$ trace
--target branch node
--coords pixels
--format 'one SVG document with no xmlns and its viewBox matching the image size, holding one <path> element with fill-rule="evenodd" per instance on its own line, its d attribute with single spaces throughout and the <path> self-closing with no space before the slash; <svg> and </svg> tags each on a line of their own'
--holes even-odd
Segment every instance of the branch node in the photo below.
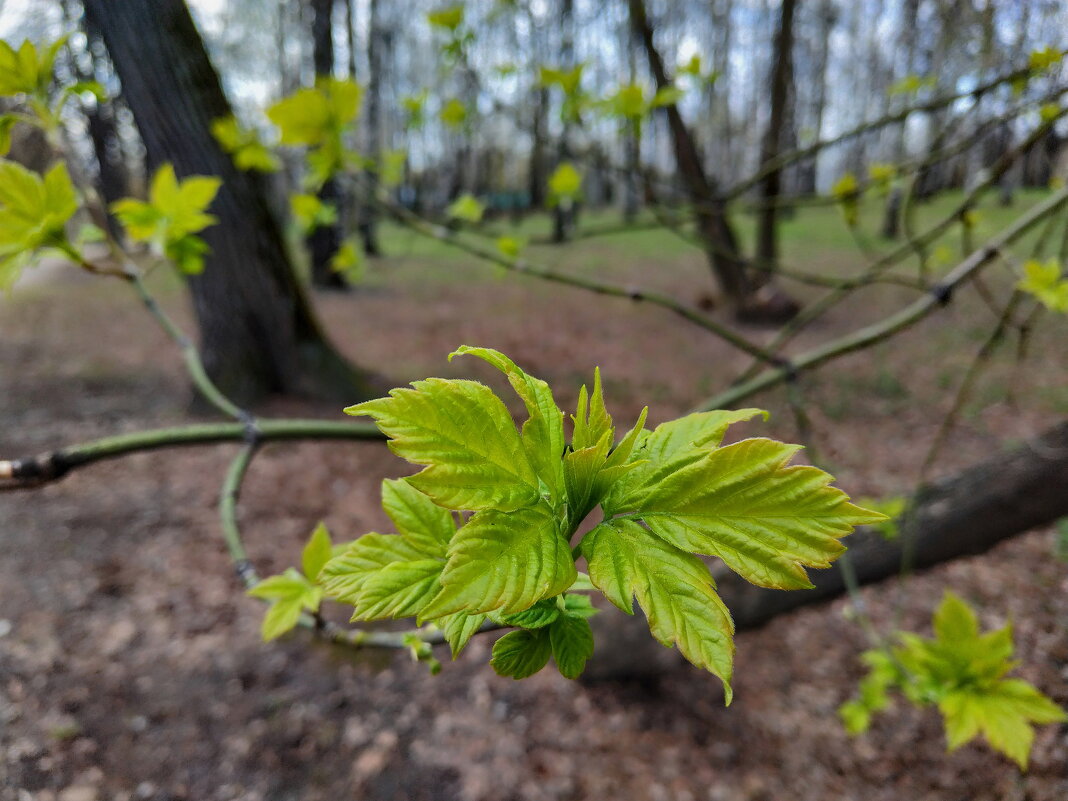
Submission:
<svg viewBox="0 0 1068 801">
<path fill-rule="evenodd" d="M 951 301 L 954 288 L 953 284 L 945 282 L 938 282 L 930 288 L 930 293 L 940 306 L 946 307 Z"/>
<path fill-rule="evenodd" d="M 789 384 L 793 384 L 797 382 L 799 377 L 799 371 L 796 365 L 789 358 L 778 356 L 772 358 L 772 363 L 783 372 L 785 382 Z"/>
<path fill-rule="evenodd" d="M 235 573 L 238 578 L 244 585 L 249 586 L 255 583 L 257 576 L 253 565 L 249 559 L 243 559 L 235 562 L 234 567 Z"/>
</svg>

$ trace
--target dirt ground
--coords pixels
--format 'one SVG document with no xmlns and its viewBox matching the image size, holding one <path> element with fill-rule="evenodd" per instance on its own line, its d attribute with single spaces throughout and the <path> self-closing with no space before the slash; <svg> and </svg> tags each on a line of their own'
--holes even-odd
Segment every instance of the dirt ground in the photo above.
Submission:
<svg viewBox="0 0 1068 801">
<path fill-rule="evenodd" d="M 947 756 L 938 714 L 898 704 L 857 740 L 845 735 L 834 710 L 854 692 L 864 640 L 845 600 L 800 611 L 738 638 L 734 703 L 725 709 L 718 680 L 679 661 L 654 679 L 571 683 L 549 670 L 522 683 L 496 677 L 486 665 L 492 636 L 479 638 L 436 678 L 401 655 L 341 652 L 298 634 L 273 645 L 259 641 L 260 605 L 240 594 L 219 536 L 214 504 L 232 448 L 220 446 L 143 454 L 93 466 L 41 490 L 0 496 L 0 801 L 341 799 L 503 801 L 610 799 L 709 801 L 800 799 L 1058 801 L 1068 798 L 1068 727 L 1042 727 L 1026 775 L 984 746 L 970 745 Z M 459 343 L 495 346 L 553 384 L 566 409 L 596 363 L 603 367 L 610 410 L 628 424 L 646 402 L 654 423 L 683 412 L 747 364 L 719 342 L 653 308 L 477 272 L 472 284 L 429 273 L 416 257 L 379 264 L 364 290 L 316 299 L 332 335 L 355 361 L 383 368 L 399 383 L 427 375 L 492 377 L 478 365 L 443 358 Z M 15 457 L 116 432 L 187 421 L 189 394 L 177 356 L 122 288 L 78 278 L 25 288 L 0 303 L 0 457 Z M 990 323 L 990 313 L 967 297 L 894 344 L 835 364 L 805 382 L 819 457 L 852 495 L 880 495 L 908 489 L 961 370 Z M 946 586 L 977 604 L 987 627 L 1013 620 L 1022 676 L 1068 705 L 1068 565 L 1054 558 L 1053 531 L 1040 529 L 1009 541 L 993 552 L 862 591 L 877 626 L 924 630 Z M 251 554 L 262 574 L 296 563 L 302 540 L 320 518 L 344 539 L 386 525 L 376 499 L 381 478 L 407 471 L 380 443 L 271 445 L 255 460 L 242 502 L 242 522 Z M 1067 410 L 1065 324 L 1048 322 L 1037 331 L 1026 371 L 996 362 L 938 463 L 938 472 L 952 472 L 1050 424 Z M 773 410 L 773 421 L 746 430 L 790 438 L 798 436 L 778 392 L 754 400 Z M 693 262 L 673 277 L 638 275 L 693 298 L 708 279 Z M 829 337 L 870 312 L 864 299 L 833 314 L 812 336 Z M 334 406 L 273 403 L 268 413 L 341 417 Z M 184 317 L 181 294 L 171 292 L 166 302 Z"/>
</svg>

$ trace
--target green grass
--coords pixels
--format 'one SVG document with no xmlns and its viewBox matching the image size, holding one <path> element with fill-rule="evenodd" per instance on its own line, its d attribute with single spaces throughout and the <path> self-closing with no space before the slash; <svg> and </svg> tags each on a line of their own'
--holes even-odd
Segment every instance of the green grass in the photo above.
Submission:
<svg viewBox="0 0 1068 801">
<path fill-rule="evenodd" d="M 506 218 L 463 229 L 463 234 L 493 247 L 497 237 L 506 235 L 531 241 L 523 256 L 536 263 L 617 280 L 629 280 L 665 269 L 673 269 L 681 259 L 699 265 L 705 270 L 703 253 L 696 244 L 666 229 L 649 228 L 650 214 L 641 215 L 632 231 L 620 231 L 598 236 L 583 235 L 600 229 L 620 227 L 622 221 L 618 210 L 586 210 L 580 217 L 578 239 L 564 247 L 541 243 L 551 234 L 552 218 L 547 214 L 532 214 L 515 223 Z M 859 235 L 869 253 L 862 252 L 835 205 L 803 205 L 781 221 L 780 238 L 783 266 L 835 277 L 847 276 L 863 270 L 869 259 L 894 251 L 903 240 L 889 242 L 878 236 L 882 218 L 882 199 L 873 195 L 861 201 Z M 380 232 L 381 244 L 390 261 L 435 262 L 432 280 L 449 282 L 492 279 L 498 272 L 491 270 L 473 274 L 467 270 L 478 259 L 442 241 L 424 237 L 394 223 L 384 223 Z M 1045 190 L 1020 191 L 1011 207 L 1001 207 L 994 196 L 985 198 L 976 206 L 977 220 L 969 242 L 972 249 L 1004 228 L 1028 208 L 1048 196 Z M 962 225 L 956 223 L 927 248 L 928 268 L 933 276 L 950 269 L 965 253 Z M 957 190 L 916 205 L 914 213 L 915 230 L 919 233 L 953 211 L 964 195 Z M 732 220 L 746 252 L 751 252 L 755 229 L 754 215 L 744 210 L 733 214 Z M 1027 255 L 1042 227 L 1038 225 L 1012 249 L 1018 255 Z M 917 255 L 904 259 L 896 269 L 900 274 L 915 275 L 919 262 Z"/>
</svg>

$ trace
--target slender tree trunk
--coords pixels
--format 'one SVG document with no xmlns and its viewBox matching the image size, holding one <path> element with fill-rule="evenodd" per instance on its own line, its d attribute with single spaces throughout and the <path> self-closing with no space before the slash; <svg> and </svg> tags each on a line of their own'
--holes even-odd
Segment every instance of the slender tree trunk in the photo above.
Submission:
<svg viewBox="0 0 1068 801">
<path fill-rule="evenodd" d="M 561 47 L 560 56 L 562 69 L 569 70 L 574 67 L 574 0 L 561 0 L 560 11 Z M 552 242 L 559 244 L 566 242 L 570 237 L 574 225 L 575 209 L 575 201 L 568 199 L 563 202 L 557 202 L 554 209 Z M 557 166 L 570 160 L 571 156 L 570 136 L 571 132 L 571 120 L 565 117 L 558 146 L 557 159 Z"/>
<path fill-rule="evenodd" d="M 350 400 L 373 394 L 366 376 L 353 369 L 326 340 L 289 263 L 279 226 L 268 205 L 265 180 L 259 173 L 238 171 L 210 134 L 210 122 L 232 112 L 188 10 L 182 0 L 85 0 L 86 17 L 100 29 L 123 86 L 123 95 L 137 122 L 151 168 L 170 161 L 179 175 L 206 174 L 221 176 L 223 184 L 211 210 L 220 221 L 202 234 L 211 249 L 204 273 L 189 279 L 207 371 L 225 392 L 244 403 L 272 393 L 303 394 Z"/>
<path fill-rule="evenodd" d="M 365 110 L 366 142 L 368 155 L 376 159 L 381 158 L 381 101 L 383 61 L 383 30 L 379 0 L 370 0 L 368 15 L 369 30 L 368 37 L 368 68 L 367 101 Z M 377 189 L 376 175 L 368 173 L 366 177 L 366 186 L 360 212 L 359 229 L 365 254 L 374 258 L 381 255 L 377 232 L 377 215 L 374 195 Z"/>
<path fill-rule="evenodd" d="M 780 18 L 774 45 L 774 62 L 770 75 L 770 111 L 767 129 L 763 137 L 761 164 L 766 165 L 778 158 L 786 127 L 793 80 L 793 59 L 794 21 L 796 0 L 782 0 L 780 8 Z M 783 170 L 776 168 L 769 172 L 760 185 L 760 196 L 762 204 L 758 220 L 756 259 L 763 265 L 771 267 L 778 263 L 777 214 L 781 196 Z"/>
<path fill-rule="evenodd" d="M 548 89 L 542 86 L 535 89 L 535 98 L 531 130 L 532 134 L 532 146 L 529 163 L 528 174 L 528 188 L 530 208 L 535 210 L 544 208 L 546 200 L 545 194 L 546 186 L 545 148 L 546 144 L 547 112 L 549 97 Z"/>
<path fill-rule="evenodd" d="M 775 287 L 773 282 L 762 283 L 749 274 L 734 231 L 727 216 L 726 206 L 719 194 L 715 180 L 705 173 L 693 136 L 683 121 L 676 104 L 668 104 L 662 108 L 667 118 L 680 182 L 684 185 L 695 210 L 698 233 L 723 294 L 740 320 L 758 323 L 781 323 L 793 317 L 799 309 L 798 304 Z M 643 46 L 658 89 L 669 88 L 672 84 L 653 38 L 653 29 L 648 19 L 643 0 L 628 0 L 632 28 Z"/>
<path fill-rule="evenodd" d="M 348 285 L 343 276 L 332 268 L 330 263 L 341 244 L 340 224 L 342 199 L 336 181 L 328 180 L 320 189 L 318 195 L 320 201 L 334 207 L 338 213 L 335 223 L 318 226 L 307 238 L 306 243 L 310 257 L 312 282 L 317 287 L 334 290 L 348 290 Z M 334 0 L 311 0 L 311 26 L 315 81 L 333 76 L 335 58 L 332 18 Z"/>
</svg>

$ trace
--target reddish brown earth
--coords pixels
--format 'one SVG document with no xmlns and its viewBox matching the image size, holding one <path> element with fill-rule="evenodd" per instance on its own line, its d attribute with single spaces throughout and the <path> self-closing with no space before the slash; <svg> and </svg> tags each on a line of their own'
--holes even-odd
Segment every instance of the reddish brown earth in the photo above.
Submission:
<svg viewBox="0 0 1068 801">
<path fill-rule="evenodd" d="M 1068 797 L 1068 727 L 1040 728 L 1028 774 L 979 744 L 946 755 L 939 716 L 900 703 L 857 740 L 845 736 L 834 711 L 854 691 L 864 638 L 845 601 L 800 611 L 738 638 L 735 702 L 725 709 L 718 681 L 680 662 L 654 680 L 576 684 L 548 671 L 522 683 L 499 678 L 486 666 L 492 635 L 481 638 L 436 678 L 403 655 L 341 652 L 299 635 L 271 645 L 259 641 L 260 605 L 240 594 L 219 536 L 215 496 L 232 447 L 211 447 L 144 454 L 92 466 L 40 491 L 0 494 L 0 801 L 124 799 L 462 799 L 466 801 L 605 799 L 724 801 L 730 799 L 1060 801 Z M 397 259 L 378 268 L 367 290 L 317 301 L 334 335 L 353 358 L 389 372 L 399 383 L 429 374 L 491 376 L 477 365 L 443 359 L 460 342 L 498 347 L 557 387 L 561 404 L 570 404 L 595 363 L 604 371 L 610 408 L 628 423 L 647 402 L 654 422 L 683 412 L 747 363 L 715 340 L 656 309 L 478 273 L 473 284 L 430 278 L 414 260 Z M 121 287 L 79 280 L 26 288 L 0 305 L 0 457 L 15 457 L 116 432 L 188 421 L 188 391 L 176 355 Z M 893 345 L 845 360 L 804 383 L 820 458 L 856 496 L 908 489 L 961 370 L 990 322 L 989 312 L 967 299 Z M 993 552 L 862 592 L 878 627 L 924 630 L 944 588 L 949 587 L 979 607 L 985 626 L 1014 621 L 1021 675 L 1068 705 L 1068 566 L 1054 558 L 1053 532 L 1041 529 L 1010 541 Z M 406 470 L 380 443 L 267 446 L 254 463 L 242 503 L 242 523 L 251 554 L 262 574 L 295 563 L 302 540 L 321 517 L 345 539 L 386 524 L 376 504 L 380 478 Z M 1049 322 L 1037 331 L 1026 370 L 997 361 L 939 461 L 939 471 L 953 471 L 1051 423 L 1066 411 L 1064 324 Z M 778 393 L 754 400 L 774 410 L 772 423 L 748 428 L 791 439 L 797 435 Z M 819 326 L 812 339 L 827 337 L 874 312 L 860 300 Z M 339 417 L 336 408 L 279 402 L 267 412 Z M 695 298 L 707 279 L 690 263 L 674 290 Z M 167 299 L 182 315 L 180 294 Z"/>
</svg>

